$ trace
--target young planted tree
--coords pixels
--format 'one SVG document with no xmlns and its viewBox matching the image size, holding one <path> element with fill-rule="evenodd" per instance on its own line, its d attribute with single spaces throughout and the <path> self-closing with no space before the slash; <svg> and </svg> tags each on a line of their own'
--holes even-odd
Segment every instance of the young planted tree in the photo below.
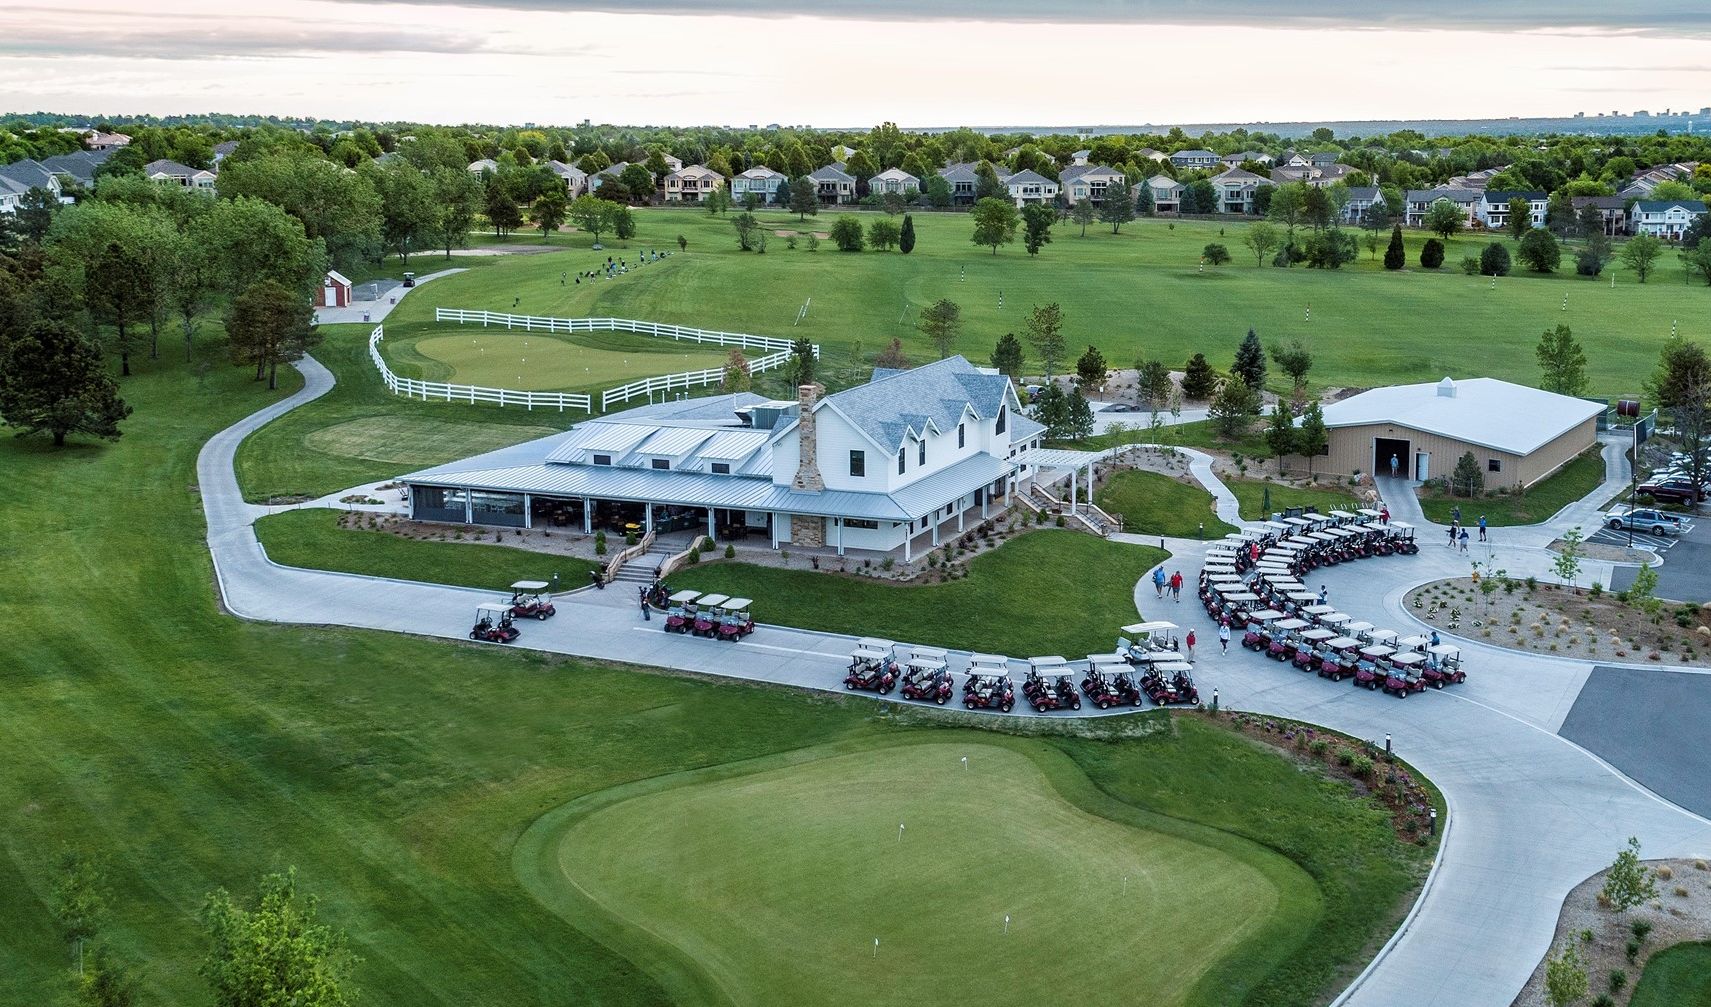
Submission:
<svg viewBox="0 0 1711 1007">
<path fill-rule="evenodd" d="M 1285 456 L 1298 452 L 1298 430 L 1289 411 L 1278 404 L 1270 415 L 1265 429 L 1265 441 L 1277 459 L 1279 474 L 1284 472 Z"/>
<path fill-rule="evenodd" d="M 989 364 L 1003 375 L 1014 380 L 1021 376 L 1024 363 L 1024 351 L 1021 343 L 1013 333 L 1007 333 L 997 341 Z"/>
<path fill-rule="evenodd" d="M 1451 490 L 1454 495 L 1469 497 L 1477 496 L 1483 489 L 1483 473 L 1477 459 L 1471 451 L 1466 451 L 1457 461 L 1450 478 Z"/>
<path fill-rule="evenodd" d="M 1276 227 L 1262 219 L 1250 225 L 1243 238 L 1243 243 L 1255 253 L 1258 266 L 1263 266 L 1268 257 L 1279 247 L 1280 237 Z"/>
<path fill-rule="evenodd" d="M 1094 345 L 1089 345 L 1084 353 L 1077 359 L 1076 370 L 1079 386 L 1097 391 L 1103 389 L 1108 376 L 1109 366 L 1102 353 Z"/>
<path fill-rule="evenodd" d="M 1217 389 L 1218 379 L 1215 372 L 1203 354 L 1196 352 L 1187 362 L 1182 383 L 1182 393 L 1186 398 L 1196 401 L 1205 401 L 1211 398 Z"/>
<path fill-rule="evenodd" d="M 1026 337 L 1041 360 L 1048 384 L 1067 352 L 1063 332 L 1063 315 L 1058 303 L 1054 302 L 1043 306 L 1034 306 L 1026 323 Z"/>
<path fill-rule="evenodd" d="M 1298 339 L 1293 339 L 1287 344 L 1274 345 L 1271 350 L 1271 358 L 1292 381 L 1293 401 L 1299 406 L 1305 404 L 1306 377 L 1312 366 L 1313 358 L 1309 349 Z"/>
<path fill-rule="evenodd" d="M 1304 221 L 1306 213 L 1306 195 L 1308 188 L 1303 182 L 1289 182 L 1274 188 L 1268 213 L 1271 220 L 1283 225 L 1285 232 L 1283 242 L 1286 247 L 1295 244 L 1295 230 Z"/>
<path fill-rule="evenodd" d="M 901 238 L 901 230 L 898 224 L 890 219 L 877 219 L 870 223 L 867 233 L 867 243 L 872 247 L 881 251 L 887 251 L 896 246 Z"/>
<path fill-rule="evenodd" d="M 1624 264 L 1633 271 L 1638 281 L 1642 284 L 1646 282 L 1663 250 L 1663 242 L 1654 236 L 1647 234 L 1641 234 L 1629 239 L 1621 249 L 1620 256 Z"/>
<path fill-rule="evenodd" d="M 1231 370 L 1232 377 L 1239 379 L 1257 394 L 1263 389 L 1267 372 L 1265 352 L 1255 331 L 1250 328 L 1246 336 L 1238 348 Z"/>
<path fill-rule="evenodd" d="M 1559 955 L 1548 960 L 1546 965 L 1545 994 L 1550 1007 L 1569 1007 L 1583 999 L 1587 995 L 1589 985 L 1586 970 L 1573 942 L 1565 944 Z"/>
<path fill-rule="evenodd" d="M 740 251 L 749 251 L 754 250 L 760 230 L 760 223 L 754 214 L 745 210 L 731 218 L 732 225 L 737 234 Z"/>
<path fill-rule="evenodd" d="M 1531 216 L 1531 202 L 1523 196 L 1515 196 L 1509 200 L 1507 229 L 1512 239 L 1519 241 L 1532 229 Z"/>
<path fill-rule="evenodd" d="M 1441 266 L 1445 255 L 1445 246 L 1439 239 L 1433 238 L 1427 240 L 1422 247 L 1420 258 L 1420 264 L 1423 268 L 1436 269 Z"/>
<path fill-rule="evenodd" d="M 531 209 L 531 219 L 541 231 L 544 238 L 559 229 L 566 219 L 569 201 L 566 190 L 555 185 L 546 188 L 536 200 Z"/>
<path fill-rule="evenodd" d="M 1678 256 L 1686 269 L 1701 276 L 1711 286 L 1711 238 L 1700 238 L 1696 244 L 1689 246 L 1684 243 L 1684 249 Z"/>
<path fill-rule="evenodd" d="M 1009 200 L 997 197 L 988 197 L 977 200 L 970 214 L 974 223 L 971 239 L 974 244 L 991 248 L 994 255 L 1000 245 L 1013 243 L 1019 219 L 1017 208 Z"/>
<path fill-rule="evenodd" d="M 729 353 L 724 367 L 723 384 L 726 392 L 746 392 L 752 389 L 752 376 L 751 365 L 740 347 L 733 347 Z"/>
<path fill-rule="evenodd" d="M 819 205 L 816 184 L 806 176 L 799 176 L 790 182 L 788 207 L 791 212 L 798 212 L 799 220 L 805 220 L 806 215 L 817 215 Z"/>
<path fill-rule="evenodd" d="M 96 858 L 67 845 L 60 853 L 50 894 L 50 908 L 54 921 L 62 936 L 72 948 L 72 956 L 82 976 L 85 943 L 95 936 L 106 913 L 107 896 L 103 866 Z"/>
<path fill-rule="evenodd" d="M 1215 266 L 1229 263 L 1231 257 L 1226 246 L 1220 243 L 1209 243 L 1203 247 L 1202 256 L 1203 260 Z"/>
<path fill-rule="evenodd" d="M 1238 377 L 1234 376 L 1223 382 L 1209 406 L 1208 417 L 1213 429 L 1225 440 L 1237 440 L 1249 432 L 1258 413 L 1260 400 L 1257 392 Z"/>
<path fill-rule="evenodd" d="M 916 234 L 911 214 L 905 214 L 903 220 L 899 237 L 898 246 L 901 253 L 906 255 L 912 252 L 916 244 Z"/>
<path fill-rule="evenodd" d="M 1296 452 L 1307 459 L 1309 476 L 1313 474 L 1314 458 L 1328 454 L 1329 436 L 1324 420 L 1322 406 L 1319 400 L 1315 398 L 1309 402 L 1303 411 L 1297 433 Z"/>
<path fill-rule="evenodd" d="M 1111 225 L 1113 235 L 1119 233 L 1122 225 L 1135 219 L 1135 200 L 1124 180 L 1120 179 L 1107 186 L 1099 211 L 1099 220 Z"/>
<path fill-rule="evenodd" d="M 1575 587 L 1581 565 L 1583 534 L 1579 526 L 1568 528 L 1560 537 L 1553 569 L 1557 576 L 1572 589 Z"/>
<path fill-rule="evenodd" d="M 55 446 L 63 446 L 68 434 L 81 433 L 110 440 L 120 438 L 119 423 L 131 413 L 130 407 L 118 396 L 117 385 L 102 362 L 100 346 L 63 321 L 41 319 L 0 344 L 0 421 L 17 429 L 20 436 L 41 432 L 49 433 Z"/>
<path fill-rule="evenodd" d="M 860 252 L 864 246 L 864 235 L 860 220 L 852 214 L 840 215 L 829 230 L 829 235 L 840 251 L 851 252 Z"/>
<path fill-rule="evenodd" d="M 911 364 L 903 349 L 899 338 L 893 338 L 889 344 L 875 358 L 875 367 L 897 370 L 905 370 L 910 368 Z"/>
<path fill-rule="evenodd" d="M 1041 203 L 1027 205 L 1021 212 L 1024 228 L 1024 246 L 1030 256 L 1036 256 L 1044 245 L 1051 241 L 1050 229 L 1056 218 L 1056 212 L 1051 206 Z"/>
<path fill-rule="evenodd" d="M 1396 224 L 1393 228 L 1386 250 L 1384 260 L 1384 269 L 1389 270 L 1399 270 L 1404 268 L 1406 263 L 1404 241 L 1400 224 Z"/>
<path fill-rule="evenodd" d="M 1588 383 L 1586 355 L 1568 325 L 1559 324 L 1553 328 L 1544 331 L 1536 348 L 1536 355 L 1542 372 L 1541 387 L 1545 390 L 1568 396 L 1579 396 L 1584 394 Z"/>
<path fill-rule="evenodd" d="M 918 325 L 919 330 L 929 338 L 937 349 L 940 359 L 946 359 L 952 352 L 960 327 L 960 307 L 955 302 L 942 298 L 922 311 Z"/>
<path fill-rule="evenodd" d="M 253 364 L 256 369 L 255 381 L 267 377 L 269 391 L 276 389 L 277 365 L 300 360 L 308 349 L 320 342 L 320 336 L 312 321 L 312 308 L 307 299 L 271 280 L 262 280 L 234 299 L 226 318 L 226 324 L 232 361 L 239 366 Z"/>
<path fill-rule="evenodd" d="M 1616 912 L 1622 913 L 1648 902 L 1657 899 L 1658 895 L 1652 873 L 1640 860 L 1641 845 L 1637 837 L 1630 837 L 1625 848 L 1620 851 L 1608 872 L 1606 882 L 1600 893 Z"/>
<path fill-rule="evenodd" d="M 313 897 L 299 898 L 295 886 L 295 870 L 262 878 L 255 898 L 247 906 L 239 903 L 223 888 L 208 894 L 200 916 L 209 949 L 197 973 L 211 986 L 216 1004 L 238 1007 L 242 1005 L 289 1004 L 298 1007 L 349 1007 L 355 994 L 347 988 L 353 960 L 343 935 L 318 918 L 318 900 Z"/>
<path fill-rule="evenodd" d="M 1087 225 L 1096 219 L 1097 211 L 1090 199 L 1085 197 L 1075 202 L 1070 211 L 1071 219 L 1081 227 L 1080 237 L 1085 237 Z"/>
</svg>

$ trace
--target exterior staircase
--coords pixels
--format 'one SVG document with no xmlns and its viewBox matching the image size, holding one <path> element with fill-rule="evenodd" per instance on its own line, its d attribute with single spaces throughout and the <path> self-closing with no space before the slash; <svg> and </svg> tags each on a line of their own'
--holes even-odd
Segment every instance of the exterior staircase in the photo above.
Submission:
<svg viewBox="0 0 1711 1007">
<path fill-rule="evenodd" d="M 629 584 L 650 585 L 654 579 L 654 571 L 674 550 L 670 544 L 654 541 L 646 552 L 628 559 L 619 567 L 610 582 L 614 584 Z"/>
</svg>

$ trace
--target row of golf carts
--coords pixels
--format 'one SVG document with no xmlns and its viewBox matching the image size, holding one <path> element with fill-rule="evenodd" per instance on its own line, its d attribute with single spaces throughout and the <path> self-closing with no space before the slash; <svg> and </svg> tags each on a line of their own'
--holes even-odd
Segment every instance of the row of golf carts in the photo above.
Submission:
<svg viewBox="0 0 1711 1007">
<path fill-rule="evenodd" d="M 750 609 L 753 603 L 751 599 L 730 597 L 723 594 L 705 594 L 692 590 L 681 590 L 669 595 L 663 627 L 667 633 L 686 633 L 701 637 L 735 642 L 752 633 L 755 627 Z"/>
<path fill-rule="evenodd" d="M 1298 575 L 1317 568 L 1365 558 L 1394 555 L 1412 555 L 1418 552 L 1414 526 L 1402 521 L 1384 522 L 1382 513 L 1368 508 L 1352 512 L 1338 510 L 1326 514 L 1310 513 L 1258 523 L 1226 536 L 1226 542 L 1217 544 L 1209 552 L 1209 560 L 1228 564 L 1237 572 L 1279 568 Z"/>
<path fill-rule="evenodd" d="M 476 621 L 469 633 L 469 639 L 485 642 L 512 643 L 520 637 L 521 631 L 514 623 L 519 618 L 531 618 L 542 621 L 556 614 L 556 609 L 550 598 L 550 585 L 543 581 L 518 581 L 511 586 L 512 595 L 509 601 L 482 603 L 477 606 Z"/>
<path fill-rule="evenodd" d="M 1157 705 L 1200 702 L 1192 677 L 1192 664 L 1183 658 L 1171 623 L 1153 622 L 1125 627 L 1116 652 L 1089 656 L 1084 662 L 1071 662 L 1060 656 L 1029 657 L 1020 693 L 1036 713 L 1082 709 L 1083 699 L 1102 710 L 1121 705 L 1139 707 L 1148 699 Z M 947 650 L 900 644 L 877 638 L 862 638 L 853 649 L 844 688 L 886 695 L 897 689 L 902 698 L 944 705 L 958 693 L 955 674 L 950 670 Z M 1013 711 L 1018 690 L 1010 673 L 1010 659 L 1000 654 L 970 654 L 960 693 L 964 708 Z"/>
</svg>

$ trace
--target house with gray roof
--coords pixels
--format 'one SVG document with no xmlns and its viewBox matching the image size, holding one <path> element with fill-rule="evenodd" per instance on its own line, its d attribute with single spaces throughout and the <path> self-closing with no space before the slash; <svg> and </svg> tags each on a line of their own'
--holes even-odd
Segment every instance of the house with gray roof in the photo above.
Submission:
<svg viewBox="0 0 1711 1007">
<path fill-rule="evenodd" d="M 1342 211 L 1342 222 L 1349 224 L 1360 224 L 1366 220 L 1368 212 L 1373 206 L 1384 204 L 1381 188 L 1374 186 L 1364 187 L 1349 187 L 1348 192 L 1349 198 Z"/>
<path fill-rule="evenodd" d="M 1061 188 L 1058 183 L 1030 169 L 1025 169 L 1007 176 L 1000 175 L 1000 179 L 1018 208 L 1031 204 L 1054 202 Z"/>
<path fill-rule="evenodd" d="M 63 186 L 58 176 L 41 162 L 30 159 L 24 159 L 0 167 L 0 176 L 22 186 L 24 191 L 34 188 L 45 189 L 61 202 L 70 202 L 63 194 Z"/>
<path fill-rule="evenodd" d="M 1672 241 L 1678 241 L 1693 222 L 1707 212 L 1706 203 L 1700 200 L 1639 200 L 1633 206 L 1630 216 L 1631 226 L 1635 234 L 1646 234 Z"/>
<path fill-rule="evenodd" d="M 821 204 L 838 205 L 854 202 L 856 198 L 856 179 L 847 172 L 845 162 L 833 162 L 809 174 L 808 178 L 816 186 L 816 196 Z"/>
<path fill-rule="evenodd" d="M 762 204 L 776 204 L 779 186 L 787 181 L 787 176 L 764 165 L 756 165 L 734 176 L 731 180 L 730 188 L 731 194 L 736 201 L 741 203 L 747 194 L 754 193 L 760 200 Z"/>
<path fill-rule="evenodd" d="M 975 163 L 952 163 L 939 170 L 940 176 L 944 178 L 950 187 L 953 204 L 962 205 L 972 204 L 977 199 L 978 177 Z"/>
<path fill-rule="evenodd" d="M 1484 191 L 1467 189 L 1442 187 L 1426 190 L 1408 190 L 1405 194 L 1405 225 L 1412 228 L 1424 227 L 1426 216 L 1437 202 L 1447 202 L 1457 207 L 1464 215 L 1464 226 L 1471 227 L 1475 221 L 1477 211 L 1484 198 Z"/>
<path fill-rule="evenodd" d="M 1269 168 L 1275 164 L 1275 159 L 1270 155 L 1262 151 L 1249 150 L 1223 156 L 1220 161 L 1226 168 L 1237 168 L 1244 164 L 1250 162 L 1260 164 Z"/>
<path fill-rule="evenodd" d="M 1621 196 L 1571 196 L 1571 204 L 1577 217 L 1586 206 L 1591 206 L 1599 213 L 1604 225 L 1604 233 L 1611 237 L 1621 236 L 1629 233 L 1628 209 L 1628 200 Z"/>
<path fill-rule="evenodd" d="M 214 150 L 214 163 L 217 168 L 222 161 L 236 150 L 238 146 L 238 141 L 226 141 L 215 145 Z"/>
<path fill-rule="evenodd" d="M 212 195 L 215 191 L 215 173 L 205 169 L 197 169 L 172 160 L 162 159 L 151 162 L 144 166 L 143 173 L 149 180 L 162 184 L 174 184 L 192 190 Z"/>
<path fill-rule="evenodd" d="M 568 196 L 573 199 L 586 191 L 588 177 L 586 173 L 574 165 L 556 160 L 548 160 L 545 165 L 566 184 Z"/>
<path fill-rule="evenodd" d="M 1145 183 L 1150 190 L 1155 214 L 1175 214 L 1180 213 L 1182 194 L 1185 187 L 1179 182 L 1162 173 L 1154 176 Z"/>
<path fill-rule="evenodd" d="M 1219 165 L 1219 155 L 1212 151 L 1200 149 L 1190 149 L 1172 153 L 1169 158 L 1173 165 L 1179 168 L 1191 168 L 1208 169 Z"/>
<path fill-rule="evenodd" d="M 1266 178 L 1240 168 L 1231 168 L 1210 179 L 1217 194 L 1217 213 L 1250 214 L 1255 212 L 1255 197 L 1259 189 L 1273 184 Z"/>
<path fill-rule="evenodd" d="M 18 210 L 24 197 L 29 192 L 29 187 L 0 172 L 0 214 L 15 214 Z"/>
<path fill-rule="evenodd" d="M 868 182 L 870 195 L 879 195 L 896 194 L 908 197 L 910 193 L 918 193 L 921 189 L 921 179 L 899 168 L 889 168 L 875 175 Z"/>
<path fill-rule="evenodd" d="M 107 148 L 102 150 L 80 151 L 68 154 L 51 156 L 42 160 L 41 164 L 50 171 L 59 176 L 72 178 L 86 188 L 93 187 L 95 170 L 109 159 L 116 148 Z"/>
<path fill-rule="evenodd" d="M 778 401 L 747 393 L 664 402 L 584 421 L 559 434 L 404 475 L 415 519 L 508 527 L 562 526 L 619 530 L 630 524 L 658 534 L 710 535 L 717 539 L 759 537 L 775 548 L 901 553 L 903 560 L 1003 508 L 1034 477 L 1030 453 L 1039 447 L 1045 428 L 1022 414 L 1011 381 L 956 356 L 907 371 L 879 370 L 864 384 L 826 396 L 819 385 L 803 385 L 795 401 Z"/>
<path fill-rule="evenodd" d="M 1509 226 L 1511 201 L 1518 198 L 1527 201 L 1529 208 L 1529 223 L 1532 228 L 1544 227 L 1549 204 L 1549 194 L 1542 191 L 1481 191 L 1481 199 L 1476 209 L 1476 216 L 1489 230 L 1504 230 Z"/>
<path fill-rule="evenodd" d="M 1066 199 L 1073 204 L 1085 199 L 1096 205 L 1103 204 L 1106 188 L 1124 180 L 1123 172 L 1104 165 L 1082 165 L 1065 168 L 1060 174 L 1060 184 Z"/>
</svg>

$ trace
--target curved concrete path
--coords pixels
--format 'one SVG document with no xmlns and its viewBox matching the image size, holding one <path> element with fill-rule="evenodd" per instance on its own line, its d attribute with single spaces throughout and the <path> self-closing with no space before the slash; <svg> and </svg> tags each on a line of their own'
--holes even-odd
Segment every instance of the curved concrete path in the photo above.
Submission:
<svg viewBox="0 0 1711 1007">
<path fill-rule="evenodd" d="M 1401 700 L 1339 686 L 1239 650 L 1219 655 L 1209 621 L 1192 598 L 1165 610 L 1156 600 L 1149 610 L 1201 631 L 1197 681 L 1205 694 L 1217 687 L 1224 706 L 1298 718 L 1372 740 L 1392 735 L 1399 752 L 1442 788 L 1451 809 L 1440 863 L 1408 922 L 1338 1003 L 1365 1005 L 1507 1006 L 1548 948 L 1562 899 L 1573 886 L 1608 863 L 1627 835 L 1639 835 L 1649 857 L 1711 855 L 1711 823 L 1665 802 L 1553 733 L 1586 674 L 1584 665 L 1505 652 L 1469 643 L 1470 682 L 1459 689 Z M 250 525 L 268 509 L 243 502 L 233 469 L 234 452 L 247 433 L 330 390 L 333 375 L 312 359 L 304 359 L 305 388 L 214 435 L 197 458 L 209 543 L 223 602 L 237 616 L 274 622 L 336 625 L 463 639 L 475 605 L 494 593 L 280 567 L 267 560 Z M 850 638 L 769 627 L 737 645 L 664 634 L 616 596 L 577 594 L 561 600 L 566 617 L 523 627 L 522 646 L 567 654 L 836 691 Z M 1323 572 L 1333 600 L 1350 612 L 1401 627 L 1401 594 L 1409 584 L 1464 570 L 1467 561 L 1448 549 L 1436 557 L 1428 546 L 1421 556 L 1361 561 Z M 1204 543 L 1176 543 L 1184 549 L 1171 563 L 1193 571 Z"/>
</svg>

